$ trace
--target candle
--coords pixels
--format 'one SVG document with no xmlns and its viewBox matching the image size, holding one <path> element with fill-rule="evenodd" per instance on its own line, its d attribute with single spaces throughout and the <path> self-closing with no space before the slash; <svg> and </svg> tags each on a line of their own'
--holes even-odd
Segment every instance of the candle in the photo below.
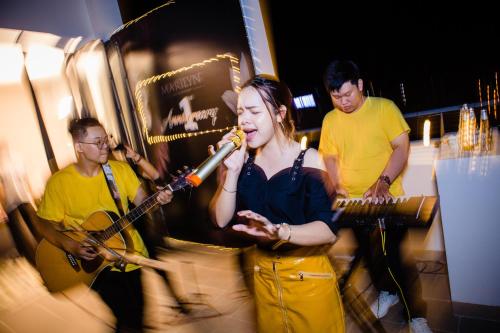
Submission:
<svg viewBox="0 0 500 333">
<path fill-rule="evenodd" d="M 429 146 L 430 144 L 430 129 L 431 123 L 429 119 L 427 119 L 424 121 L 423 132 L 423 145 L 425 146 Z"/>
<path fill-rule="evenodd" d="M 305 136 L 302 136 L 300 143 L 301 149 L 304 150 L 307 148 L 307 136 L 303 135 Z"/>
</svg>

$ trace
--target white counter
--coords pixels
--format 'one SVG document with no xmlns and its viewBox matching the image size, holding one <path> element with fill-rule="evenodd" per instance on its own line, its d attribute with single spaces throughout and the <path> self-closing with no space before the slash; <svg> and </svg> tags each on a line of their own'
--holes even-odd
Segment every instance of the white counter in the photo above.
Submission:
<svg viewBox="0 0 500 333">
<path fill-rule="evenodd" d="M 451 294 L 451 298 L 453 302 L 469 303 L 492 306 L 500 306 L 500 155 L 490 155 L 445 159 L 437 159 L 436 164 L 436 173 L 440 202 L 445 247 L 448 266 Z"/>
</svg>

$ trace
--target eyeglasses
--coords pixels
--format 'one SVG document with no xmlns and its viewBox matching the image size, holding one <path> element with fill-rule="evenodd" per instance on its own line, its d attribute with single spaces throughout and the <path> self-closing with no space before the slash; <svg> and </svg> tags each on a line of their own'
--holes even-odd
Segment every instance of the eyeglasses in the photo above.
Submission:
<svg viewBox="0 0 500 333">
<path fill-rule="evenodd" d="M 79 141 L 79 143 L 88 144 L 96 145 L 98 149 L 104 149 L 102 148 L 106 145 L 109 146 L 109 137 L 107 136 L 102 138 L 101 139 L 100 137 L 98 141 L 94 142 L 87 142 Z"/>
</svg>

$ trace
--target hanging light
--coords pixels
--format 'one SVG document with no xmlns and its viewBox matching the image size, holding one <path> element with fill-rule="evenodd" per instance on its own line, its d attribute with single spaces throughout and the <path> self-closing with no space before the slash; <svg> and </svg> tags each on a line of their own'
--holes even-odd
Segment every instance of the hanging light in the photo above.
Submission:
<svg viewBox="0 0 500 333">
<path fill-rule="evenodd" d="M 27 53 L 26 60 L 26 66 L 29 77 L 31 80 L 36 79 L 40 79 L 56 77 L 60 74 L 64 60 L 64 54 L 63 50 L 53 47 L 35 44 L 30 47 Z"/>
<path fill-rule="evenodd" d="M 24 56 L 20 45 L 16 44 L 15 45 L 0 43 L 0 84 L 20 83 L 23 69 Z"/>
<path fill-rule="evenodd" d="M 73 112 L 73 106 L 74 104 L 72 96 L 67 95 L 61 98 L 58 103 L 58 112 L 57 112 L 59 121 L 60 120 L 65 119 Z"/>
</svg>

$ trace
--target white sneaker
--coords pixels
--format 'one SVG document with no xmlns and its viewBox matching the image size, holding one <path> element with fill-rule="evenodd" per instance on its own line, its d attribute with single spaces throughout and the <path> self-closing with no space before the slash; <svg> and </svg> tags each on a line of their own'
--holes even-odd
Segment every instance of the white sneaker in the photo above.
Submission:
<svg viewBox="0 0 500 333">
<path fill-rule="evenodd" d="M 376 318 L 380 319 L 385 316 L 388 312 L 390 307 L 398 303 L 399 301 L 399 297 L 395 294 L 390 294 L 389 292 L 385 291 L 381 291 L 377 299 L 371 304 L 370 308 L 372 312 L 375 316 Z"/>
<path fill-rule="evenodd" d="M 432 333 L 431 329 L 429 327 L 425 318 L 413 318 L 410 322 L 411 333 Z"/>
</svg>

